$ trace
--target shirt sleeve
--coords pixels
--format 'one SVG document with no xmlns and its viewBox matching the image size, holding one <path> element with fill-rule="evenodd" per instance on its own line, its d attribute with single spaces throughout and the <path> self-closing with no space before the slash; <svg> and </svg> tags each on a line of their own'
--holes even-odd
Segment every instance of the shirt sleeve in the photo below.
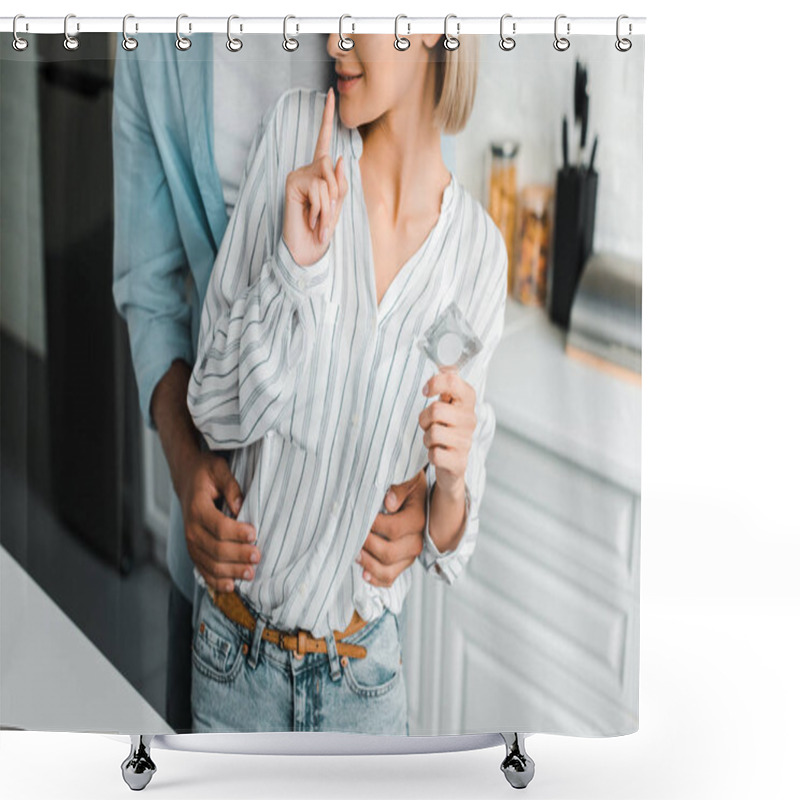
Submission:
<svg viewBox="0 0 800 800">
<path fill-rule="evenodd" d="M 461 370 L 461 377 L 474 388 L 476 395 L 475 409 L 477 421 L 468 458 L 465 480 L 466 490 L 464 531 L 455 549 L 443 552 L 439 551 L 432 539 L 428 525 L 431 497 L 436 478 L 435 466 L 429 464 L 426 471 L 428 488 L 423 546 L 420 560 L 424 568 L 448 584 L 452 584 L 463 571 L 475 548 L 479 526 L 479 510 L 486 483 L 486 458 L 495 433 L 495 416 L 493 408 L 485 399 L 486 383 L 490 361 L 502 336 L 507 288 L 507 253 L 503 238 L 487 215 L 484 220 L 491 245 L 485 250 L 488 254 L 480 268 L 479 278 L 475 285 L 467 318 L 483 343 L 482 350 Z"/>
<path fill-rule="evenodd" d="M 274 427 L 294 396 L 298 377 L 315 338 L 317 318 L 311 299 L 329 292 L 331 246 L 316 263 L 303 267 L 295 262 L 281 234 L 286 175 L 291 167 L 281 159 L 280 144 L 288 133 L 283 126 L 286 95 L 282 96 L 267 121 L 263 121 L 253 141 L 239 195 L 212 270 L 202 312 L 196 363 L 190 380 L 187 401 L 192 418 L 211 449 L 240 448 L 258 440 Z"/>
<path fill-rule="evenodd" d="M 185 283 L 188 265 L 166 176 L 150 123 L 148 108 L 144 97 L 138 57 L 132 52 L 116 64 L 112 119 L 115 224 L 114 231 L 112 292 L 117 310 L 126 321 L 142 416 L 149 428 L 156 429 L 149 409 L 154 388 L 174 361 L 181 359 L 192 365 L 191 309 L 186 299 Z"/>
</svg>

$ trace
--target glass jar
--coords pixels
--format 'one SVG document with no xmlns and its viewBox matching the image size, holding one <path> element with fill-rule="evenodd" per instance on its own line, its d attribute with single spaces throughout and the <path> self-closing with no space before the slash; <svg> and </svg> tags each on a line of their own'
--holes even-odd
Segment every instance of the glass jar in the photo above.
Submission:
<svg viewBox="0 0 800 800">
<path fill-rule="evenodd" d="M 514 246 L 515 239 L 517 186 L 516 171 L 516 161 L 519 145 L 517 141 L 508 140 L 491 143 L 491 150 L 488 213 L 499 229 L 505 241 L 508 255 L 508 291 L 511 292 L 513 284 Z"/>
<path fill-rule="evenodd" d="M 547 289 L 547 268 L 550 233 L 550 218 L 549 207 L 553 191 L 549 185 L 528 185 L 523 188 L 520 199 L 519 235 L 512 293 L 515 298 L 525 305 L 545 305 Z"/>
</svg>

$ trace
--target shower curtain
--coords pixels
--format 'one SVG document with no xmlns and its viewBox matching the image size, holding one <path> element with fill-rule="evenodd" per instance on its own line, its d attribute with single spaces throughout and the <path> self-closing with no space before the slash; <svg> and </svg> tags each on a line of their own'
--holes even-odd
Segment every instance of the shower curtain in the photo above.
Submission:
<svg viewBox="0 0 800 800">
<path fill-rule="evenodd" d="M 123 48 L 120 34 L 91 33 L 69 52 L 58 35 L 29 35 L 29 48 L 17 53 L 4 33 L 0 50 L 2 472 L 0 725 L 24 729 L 143 733 L 325 730 L 422 736 L 517 731 L 612 737 L 638 729 L 640 530 L 643 36 L 626 52 L 607 36 L 575 36 L 563 50 L 542 34 L 498 46 L 498 36 L 421 36 L 300 34 L 296 48 L 281 35 L 194 34 L 179 48 L 174 34 L 139 34 L 136 49 Z"/>
</svg>

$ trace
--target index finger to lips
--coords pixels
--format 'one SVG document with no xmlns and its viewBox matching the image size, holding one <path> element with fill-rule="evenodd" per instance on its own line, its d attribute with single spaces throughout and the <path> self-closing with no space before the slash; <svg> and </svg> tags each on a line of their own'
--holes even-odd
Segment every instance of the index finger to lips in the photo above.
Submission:
<svg viewBox="0 0 800 800">
<path fill-rule="evenodd" d="M 329 89 L 327 95 L 320 129 L 314 155 L 315 160 L 330 152 L 330 148 L 332 133 L 335 108 L 335 97 L 332 89 Z"/>
</svg>

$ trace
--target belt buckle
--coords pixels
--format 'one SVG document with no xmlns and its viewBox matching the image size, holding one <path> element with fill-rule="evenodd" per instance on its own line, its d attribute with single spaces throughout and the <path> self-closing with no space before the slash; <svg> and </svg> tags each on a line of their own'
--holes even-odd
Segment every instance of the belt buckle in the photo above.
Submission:
<svg viewBox="0 0 800 800">
<path fill-rule="evenodd" d="M 284 650 L 289 649 L 285 645 L 285 633 L 282 631 L 278 631 L 278 641 L 277 643 L 280 648 Z"/>
</svg>

